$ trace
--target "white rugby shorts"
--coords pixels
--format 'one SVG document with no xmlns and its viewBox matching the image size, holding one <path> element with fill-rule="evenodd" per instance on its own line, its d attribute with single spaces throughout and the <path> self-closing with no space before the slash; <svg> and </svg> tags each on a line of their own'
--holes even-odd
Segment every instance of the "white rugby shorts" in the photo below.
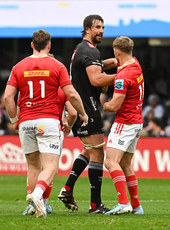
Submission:
<svg viewBox="0 0 170 230">
<path fill-rule="evenodd" d="M 143 124 L 130 124 L 114 123 L 109 134 L 106 147 L 109 147 L 121 150 L 125 152 L 134 153 L 136 148 L 137 143 L 140 137 L 140 133 L 142 128 L 143 128 Z"/>
<path fill-rule="evenodd" d="M 38 151 L 42 153 L 51 153 L 60 155 L 61 153 L 61 146 L 63 142 L 64 136 L 64 135 L 60 133 L 62 132 L 60 128 L 60 122 L 58 119 L 48 118 L 40 118 L 42 119 L 37 119 L 25 121 L 20 124 L 19 127 L 19 135 L 23 152 L 25 154 L 27 154 Z"/>
</svg>

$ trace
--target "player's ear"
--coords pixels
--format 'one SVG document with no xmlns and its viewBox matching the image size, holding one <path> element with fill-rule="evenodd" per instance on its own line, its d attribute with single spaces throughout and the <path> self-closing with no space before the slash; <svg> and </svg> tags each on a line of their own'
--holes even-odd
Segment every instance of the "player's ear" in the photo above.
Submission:
<svg viewBox="0 0 170 230">
<path fill-rule="evenodd" d="M 48 50 L 52 49 L 51 48 L 51 42 L 49 42 L 48 45 Z"/>
<path fill-rule="evenodd" d="M 31 47 L 33 50 L 33 42 L 31 42 Z"/>
<path fill-rule="evenodd" d="M 86 34 L 89 34 L 90 32 L 90 28 L 85 27 L 87 28 L 85 28 Z"/>
</svg>

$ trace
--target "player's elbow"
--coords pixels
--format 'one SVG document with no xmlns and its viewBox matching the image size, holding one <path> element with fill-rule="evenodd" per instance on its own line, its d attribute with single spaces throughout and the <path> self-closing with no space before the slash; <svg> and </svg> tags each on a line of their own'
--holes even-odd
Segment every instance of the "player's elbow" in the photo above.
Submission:
<svg viewBox="0 0 170 230">
<path fill-rule="evenodd" d="M 77 99 L 77 92 L 72 85 L 67 85 L 62 88 L 68 99 L 70 101 Z"/>
<path fill-rule="evenodd" d="M 68 96 L 67 96 L 69 100 L 70 101 L 77 100 L 78 94 L 77 96 L 77 92 L 75 90 L 71 90 Z"/>
<path fill-rule="evenodd" d="M 94 79 L 90 80 L 91 85 L 93 85 L 95 87 L 101 87 L 105 86 L 101 79 Z"/>
<path fill-rule="evenodd" d="M 9 102 L 10 98 L 8 94 L 6 93 L 5 92 L 3 99 L 4 105 L 6 106 Z"/>
</svg>

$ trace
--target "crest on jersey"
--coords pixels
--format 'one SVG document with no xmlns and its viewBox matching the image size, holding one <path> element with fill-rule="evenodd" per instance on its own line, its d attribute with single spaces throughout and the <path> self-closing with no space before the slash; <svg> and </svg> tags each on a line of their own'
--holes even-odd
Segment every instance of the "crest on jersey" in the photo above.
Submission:
<svg viewBox="0 0 170 230">
<path fill-rule="evenodd" d="M 115 80 L 115 89 L 122 90 L 124 90 L 124 79 L 119 79 Z"/>
</svg>

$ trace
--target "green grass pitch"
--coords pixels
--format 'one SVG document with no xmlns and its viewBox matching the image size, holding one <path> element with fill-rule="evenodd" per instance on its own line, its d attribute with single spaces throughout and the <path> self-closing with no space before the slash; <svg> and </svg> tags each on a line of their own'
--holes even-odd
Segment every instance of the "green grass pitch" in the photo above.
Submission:
<svg viewBox="0 0 170 230">
<path fill-rule="evenodd" d="M 64 184 L 67 178 L 68 177 L 55 177 L 54 184 L 49 203 L 53 209 L 53 213 L 48 215 L 46 219 L 39 219 L 34 216 L 23 216 L 22 213 L 25 209 L 27 205 L 25 200 L 26 196 L 26 176 L 7 176 L 0 175 L 0 229 L 7 230 L 90 230 L 94 229 L 98 230 L 102 229 L 105 230 L 109 229 L 114 230 L 170 230 L 170 180 L 146 179 L 139 179 L 139 194 L 140 200 L 145 212 L 145 215 L 132 215 L 132 214 L 112 216 L 107 216 L 100 214 L 94 214 L 92 215 L 88 214 L 90 195 L 90 187 L 88 178 L 84 177 L 79 178 L 75 186 L 74 195 L 76 201 L 79 206 L 79 211 L 72 212 L 65 208 L 62 202 L 57 200 L 57 196 L 61 188 Z M 102 188 L 102 198 L 105 205 L 110 208 L 117 204 L 117 197 L 113 183 L 111 178 L 104 178 Z"/>
</svg>

